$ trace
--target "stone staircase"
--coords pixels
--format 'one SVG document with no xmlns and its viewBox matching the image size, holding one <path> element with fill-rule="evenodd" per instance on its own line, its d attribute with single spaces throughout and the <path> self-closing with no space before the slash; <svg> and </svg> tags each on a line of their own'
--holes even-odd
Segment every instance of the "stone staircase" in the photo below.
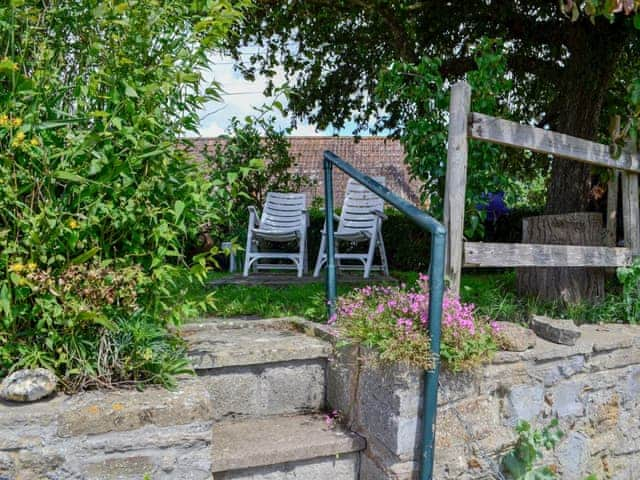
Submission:
<svg viewBox="0 0 640 480">
<path fill-rule="evenodd" d="M 296 331 L 288 320 L 225 320 L 210 318 L 197 323 L 187 324 L 182 332 L 190 347 L 190 356 L 200 382 L 208 393 L 213 408 L 212 471 L 214 480 L 284 480 L 293 479 L 318 480 L 357 480 L 359 476 L 360 451 L 365 447 L 365 440 L 337 425 L 328 426 L 322 413 L 326 405 L 326 368 L 331 346 L 328 342 Z"/>
<path fill-rule="evenodd" d="M 326 405 L 327 363 L 332 345 L 319 338 L 296 331 L 291 320 L 224 320 L 209 318 L 183 326 L 183 332 L 197 376 L 182 378 L 174 391 L 152 386 L 140 391 L 133 390 L 91 391 L 72 396 L 58 394 L 44 401 L 30 404 L 12 404 L 0 402 L 0 480 L 148 480 L 358 480 L 360 473 L 360 453 L 365 447 L 364 439 L 339 427 L 327 425 L 323 413 Z"/>
</svg>

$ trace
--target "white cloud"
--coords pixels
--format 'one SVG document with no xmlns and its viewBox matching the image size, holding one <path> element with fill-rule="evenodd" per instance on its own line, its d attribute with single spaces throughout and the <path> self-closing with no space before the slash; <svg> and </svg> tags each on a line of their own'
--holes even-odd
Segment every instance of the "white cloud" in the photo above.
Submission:
<svg viewBox="0 0 640 480">
<path fill-rule="evenodd" d="M 204 72 L 204 79 L 207 84 L 212 81 L 218 82 L 223 88 L 222 102 L 207 102 L 200 113 L 200 135 L 206 137 L 217 136 L 225 132 L 232 117 L 244 118 L 255 113 L 255 108 L 272 102 L 274 98 L 264 96 L 263 91 L 267 87 L 269 79 L 259 75 L 255 81 L 247 81 L 233 67 L 233 58 L 217 55 L 211 58 L 212 62 L 210 70 Z M 298 121 L 295 130 L 290 134 L 301 136 L 314 136 L 331 134 L 332 132 L 317 131 L 314 125 Z M 273 79 L 274 83 L 278 86 L 284 84 L 285 80 L 283 69 L 276 69 L 276 74 Z M 278 114 L 276 116 L 278 125 L 284 128 L 290 126 L 290 120 Z M 281 97 L 277 99 L 285 103 Z"/>
<path fill-rule="evenodd" d="M 225 128 L 221 126 L 217 122 L 213 122 L 206 126 L 201 126 L 200 131 L 200 136 L 205 137 L 216 137 L 221 135 L 225 133 Z"/>
</svg>

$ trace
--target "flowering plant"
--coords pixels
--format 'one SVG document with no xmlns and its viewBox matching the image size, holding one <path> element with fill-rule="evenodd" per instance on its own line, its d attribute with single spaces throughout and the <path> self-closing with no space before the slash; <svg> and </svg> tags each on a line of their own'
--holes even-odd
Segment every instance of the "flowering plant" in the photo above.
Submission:
<svg viewBox="0 0 640 480">
<path fill-rule="evenodd" d="M 347 341 L 360 343 L 377 350 L 382 361 L 400 361 L 426 369 L 433 369 L 433 357 L 430 350 L 430 340 L 427 329 L 429 321 L 429 280 L 427 275 L 420 275 L 416 288 L 381 286 L 368 286 L 357 289 L 337 300 L 336 313 L 328 322 L 337 328 L 339 336 Z M 443 300 L 441 358 L 445 367 L 453 371 L 460 371 L 488 358 L 497 348 L 498 325 L 475 315 L 473 304 L 462 303 L 458 297 L 447 290 Z"/>
</svg>

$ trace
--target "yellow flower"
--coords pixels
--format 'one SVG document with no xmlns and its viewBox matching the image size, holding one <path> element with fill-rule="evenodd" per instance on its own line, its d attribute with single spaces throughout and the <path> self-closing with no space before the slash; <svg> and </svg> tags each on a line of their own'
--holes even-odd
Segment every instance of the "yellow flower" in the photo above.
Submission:
<svg viewBox="0 0 640 480">
<path fill-rule="evenodd" d="M 33 262 L 31 262 L 26 265 L 27 270 L 31 271 L 35 271 L 37 268 L 37 264 Z"/>
<path fill-rule="evenodd" d="M 23 122 L 22 118 L 18 117 L 17 117 L 12 120 L 13 127 L 20 127 L 23 123 Z"/>
<path fill-rule="evenodd" d="M 68 224 L 69 228 L 73 229 L 77 229 L 79 226 L 78 222 L 74 219 L 70 219 L 68 222 Z"/>
<path fill-rule="evenodd" d="M 39 140 L 35 137 L 33 137 L 32 139 L 31 137 L 30 144 L 33 146 L 38 146 L 40 144 Z"/>
<path fill-rule="evenodd" d="M 25 138 L 25 133 L 21 131 L 16 134 L 16 135 L 13 140 L 11 145 L 15 148 L 20 147 L 23 142 Z"/>
<path fill-rule="evenodd" d="M 14 263 L 9 266 L 9 270 L 10 272 L 19 273 L 25 270 L 25 265 L 24 265 L 21 263 Z"/>
<path fill-rule="evenodd" d="M 7 115 L 6 114 L 2 114 L 1 116 L 0 114 L 0 127 L 5 127 L 9 125 L 9 119 Z"/>
</svg>

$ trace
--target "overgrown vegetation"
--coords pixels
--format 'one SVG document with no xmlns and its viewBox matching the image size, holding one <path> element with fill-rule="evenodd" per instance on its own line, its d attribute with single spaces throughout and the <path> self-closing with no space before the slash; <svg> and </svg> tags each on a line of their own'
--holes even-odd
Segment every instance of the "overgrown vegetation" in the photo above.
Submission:
<svg viewBox="0 0 640 480">
<path fill-rule="evenodd" d="M 68 391 L 98 385 L 150 382 L 171 385 L 173 375 L 187 370 L 182 344 L 166 327 L 207 307 L 209 296 L 188 302 L 183 299 L 186 290 L 206 276 L 206 254 L 189 258 L 185 253 L 193 244 L 204 222 L 216 228 L 228 210 L 229 194 L 241 174 L 218 185 L 215 178 L 207 179 L 179 146 L 178 137 L 198 126 L 197 111 L 204 101 L 217 98 L 218 87 L 203 88 L 201 71 L 209 64 L 208 54 L 217 48 L 248 2 L 241 0 L 141 0 L 109 1 L 87 0 L 50 2 L 12 0 L 0 6 L 0 377 L 15 368 L 42 366 L 54 369 Z"/>
</svg>

